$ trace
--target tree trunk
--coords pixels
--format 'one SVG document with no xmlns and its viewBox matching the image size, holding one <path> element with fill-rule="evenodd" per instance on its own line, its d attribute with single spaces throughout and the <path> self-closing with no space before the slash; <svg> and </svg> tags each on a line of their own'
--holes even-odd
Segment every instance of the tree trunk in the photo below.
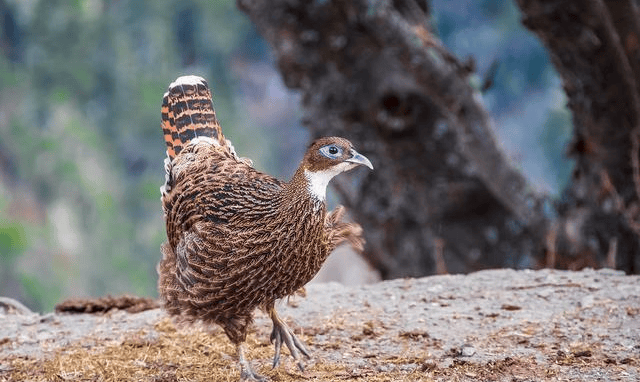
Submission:
<svg viewBox="0 0 640 382">
<path fill-rule="evenodd" d="M 561 265 L 569 242 L 565 233 L 576 220 L 566 216 L 598 216 L 592 206 L 578 203 L 574 192 L 557 212 L 544 196 L 533 194 L 525 179 L 508 161 L 495 143 L 492 126 L 478 93 L 468 84 L 474 63 L 461 63 L 440 44 L 429 30 L 427 3 L 419 0 L 340 0 L 311 2 L 292 0 L 238 0 L 239 7 L 248 14 L 264 37 L 272 46 L 285 83 L 303 94 L 304 122 L 315 135 L 342 135 L 352 140 L 360 150 L 371 159 L 376 169 L 372 175 L 361 173 L 357 179 L 337 179 L 335 185 L 356 220 L 363 225 L 368 243 L 366 257 L 386 278 L 448 272 L 463 272 L 490 267 L 530 267 L 542 264 Z M 618 251 L 630 249 L 638 236 L 631 229 L 613 243 L 599 232 L 595 237 L 605 238 L 606 254 L 612 246 Z M 620 171 L 609 176 L 619 195 L 617 206 L 635 196 L 619 193 Z M 617 210 L 606 215 L 622 226 L 629 221 Z M 627 161 L 610 158 L 612 167 L 623 162 L 632 170 L 627 154 Z M 625 140 L 630 152 L 630 134 L 615 139 Z M 590 200 L 596 201 L 596 196 L 588 186 L 584 193 L 594 196 Z M 598 223 L 611 232 L 610 221 Z M 593 163 L 579 162 L 584 167 Z"/>
<path fill-rule="evenodd" d="M 562 77 L 574 123 L 574 134 L 569 154 L 576 159 L 576 167 L 562 202 L 559 206 L 560 217 L 550 232 L 550 237 L 559 237 L 550 243 L 546 266 L 576 268 L 587 266 L 611 266 L 633 273 L 640 271 L 640 248 L 638 239 L 640 232 L 640 166 L 638 161 L 640 132 L 640 15 L 637 2 L 633 0 L 546 1 L 536 0 L 517 0 L 524 15 L 523 24 L 537 34 L 549 51 L 554 65 Z"/>
</svg>

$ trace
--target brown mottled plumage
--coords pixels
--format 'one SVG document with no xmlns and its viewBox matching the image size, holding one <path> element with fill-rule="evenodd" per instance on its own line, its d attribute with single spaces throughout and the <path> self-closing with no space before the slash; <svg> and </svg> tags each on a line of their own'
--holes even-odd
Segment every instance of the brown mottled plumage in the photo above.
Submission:
<svg viewBox="0 0 640 382">
<path fill-rule="evenodd" d="M 228 337 L 237 347 L 242 379 L 264 380 L 254 372 L 244 357 L 243 343 L 255 308 L 261 308 L 268 312 L 274 324 L 271 340 L 275 342 L 274 367 L 278 364 L 282 342 L 286 345 L 302 370 L 301 354 L 309 356 L 303 345 L 276 313 L 274 306 L 276 300 L 291 295 L 314 277 L 330 253 L 340 244 L 348 241 L 356 250 L 362 250 L 363 242 L 360 225 L 341 221 L 345 210 L 341 206 L 327 213 L 324 197 L 327 184 L 333 176 L 359 165 L 373 166 L 366 158 L 355 151 L 348 140 L 336 137 L 320 138 L 311 144 L 291 181 L 287 183 L 255 170 L 248 159 L 238 157 L 229 141 L 225 139 L 215 115 L 207 83 L 200 77 L 188 76 L 179 78 L 171 84 L 162 104 L 162 123 L 167 145 L 166 182 L 161 189 L 168 241 L 161 248 L 163 257 L 159 265 L 159 291 L 167 311 L 185 321 L 200 320 L 221 325 Z"/>
</svg>

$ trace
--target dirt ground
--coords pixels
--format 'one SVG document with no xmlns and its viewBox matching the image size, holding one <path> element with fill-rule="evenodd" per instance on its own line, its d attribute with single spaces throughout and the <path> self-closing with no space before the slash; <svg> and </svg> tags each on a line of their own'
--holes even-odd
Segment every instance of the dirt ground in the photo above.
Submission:
<svg viewBox="0 0 640 382">
<path fill-rule="evenodd" d="M 309 285 L 306 297 L 296 297 L 279 305 L 279 311 L 307 344 L 312 353 L 305 372 L 299 372 L 284 349 L 282 366 L 272 370 L 273 345 L 269 344 L 270 322 L 262 312 L 256 312 L 256 321 L 248 340 L 248 354 L 255 368 L 275 381 L 309 380 L 314 381 L 640 381 L 640 276 L 626 276 L 620 272 L 609 270 L 571 272 L 548 270 L 532 271 L 492 270 L 466 275 L 452 275 L 390 281 L 356 287 L 346 287 L 336 283 Z M 127 304 L 113 303 L 116 308 L 108 309 L 109 298 L 85 303 L 94 313 L 54 313 L 38 315 L 0 298 L 0 381 L 132 380 L 151 381 L 237 381 L 240 375 L 233 356 L 234 349 L 219 328 L 176 327 L 159 308 L 133 313 L 126 312 L 129 303 L 139 307 L 134 299 L 127 297 Z M 78 312 L 72 301 L 64 305 L 67 312 Z"/>
</svg>

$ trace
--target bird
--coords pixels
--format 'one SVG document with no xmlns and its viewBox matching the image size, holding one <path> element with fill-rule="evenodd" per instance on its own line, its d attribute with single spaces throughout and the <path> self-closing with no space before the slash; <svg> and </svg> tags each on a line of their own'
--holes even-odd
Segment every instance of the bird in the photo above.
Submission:
<svg viewBox="0 0 640 382">
<path fill-rule="evenodd" d="M 324 137 L 314 140 L 309 146 L 292 178 L 287 183 L 255 169 L 250 159 L 238 156 L 232 144 L 223 134 L 213 106 L 211 91 L 205 79 L 193 75 L 180 77 L 170 84 L 162 102 L 161 122 L 166 145 L 165 182 L 160 189 L 167 239 L 161 246 L 162 257 L 157 267 L 159 293 L 164 309 L 179 322 L 191 323 L 199 321 L 209 325 L 219 325 L 235 347 L 241 380 L 266 381 L 266 377 L 255 372 L 245 355 L 247 332 L 257 308 L 267 313 L 273 324 L 270 341 L 275 347 L 273 369 L 279 365 L 281 349 L 284 344 L 300 370 L 304 371 L 302 356 L 310 359 L 310 353 L 276 311 L 275 303 L 299 290 L 315 276 L 331 252 L 339 245 L 346 244 L 361 252 L 364 245 L 363 230 L 359 224 L 344 220 L 345 209 L 341 205 L 328 212 L 326 204 L 326 190 L 329 182 L 336 175 L 360 166 L 374 169 L 369 159 L 356 151 L 349 140 L 339 137 Z"/>
</svg>

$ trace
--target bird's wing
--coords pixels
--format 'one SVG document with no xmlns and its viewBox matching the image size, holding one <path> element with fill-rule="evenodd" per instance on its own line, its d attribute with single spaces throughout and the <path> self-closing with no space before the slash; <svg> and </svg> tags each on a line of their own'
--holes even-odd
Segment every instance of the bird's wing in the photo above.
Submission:
<svg viewBox="0 0 640 382">
<path fill-rule="evenodd" d="M 202 156 L 202 160 L 193 160 L 193 165 L 202 171 L 184 171 L 189 175 L 179 179 L 172 191 L 163 198 L 166 213 L 169 242 L 175 254 L 176 280 L 189 295 L 202 299 L 201 303 L 212 303 L 211 300 L 238 299 L 238 291 L 245 287 L 247 275 L 242 274 L 261 262 L 261 257 L 268 254 L 259 247 L 267 248 L 262 238 L 268 236 L 274 221 L 275 207 L 274 198 L 282 188 L 282 183 L 274 178 L 256 171 L 248 165 L 229 158 L 221 160 L 219 151 L 212 151 Z"/>
<path fill-rule="evenodd" d="M 343 243 L 349 243 L 353 249 L 360 253 L 363 251 L 365 241 L 363 237 L 363 231 L 360 225 L 356 223 L 343 221 L 345 211 L 344 207 L 340 205 L 326 215 L 325 220 L 325 232 L 327 235 L 331 251 Z"/>
</svg>

